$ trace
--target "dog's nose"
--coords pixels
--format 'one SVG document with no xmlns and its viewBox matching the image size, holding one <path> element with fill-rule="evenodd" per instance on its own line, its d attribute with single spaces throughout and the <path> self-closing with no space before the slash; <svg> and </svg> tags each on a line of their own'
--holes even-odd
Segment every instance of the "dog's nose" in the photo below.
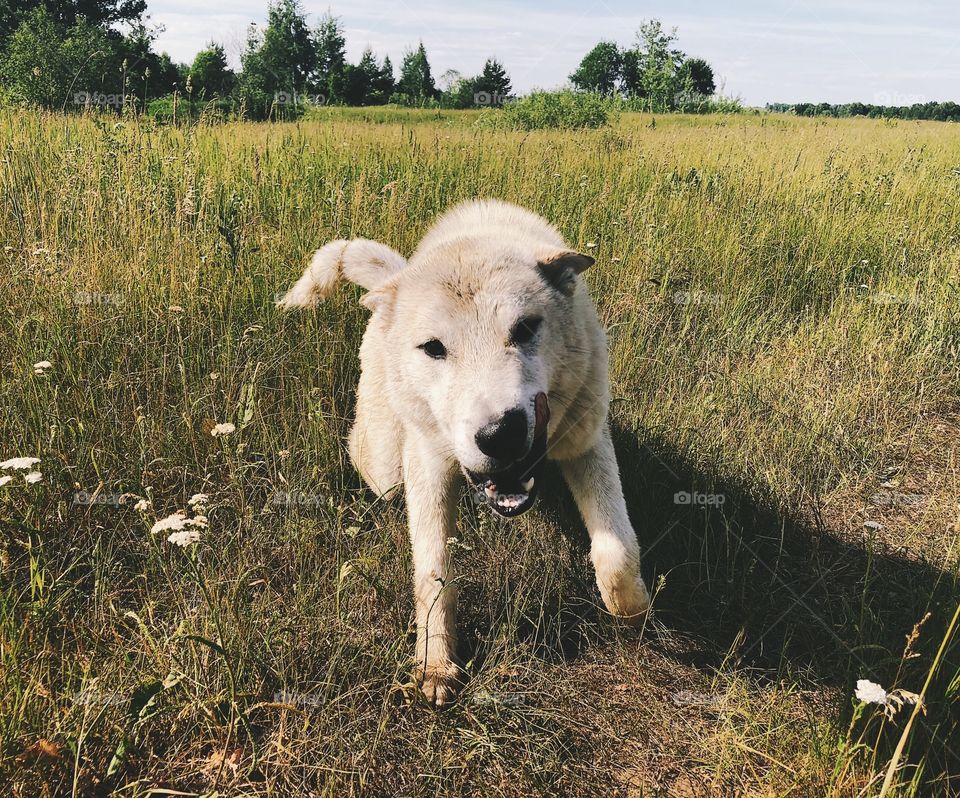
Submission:
<svg viewBox="0 0 960 798">
<path fill-rule="evenodd" d="M 503 462 L 511 462 L 523 456 L 527 452 L 528 420 L 526 412 L 521 408 L 515 408 L 506 412 L 499 418 L 487 424 L 476 433 L 475 442 L 482 453 L 496 460 Z"/>
</svg>

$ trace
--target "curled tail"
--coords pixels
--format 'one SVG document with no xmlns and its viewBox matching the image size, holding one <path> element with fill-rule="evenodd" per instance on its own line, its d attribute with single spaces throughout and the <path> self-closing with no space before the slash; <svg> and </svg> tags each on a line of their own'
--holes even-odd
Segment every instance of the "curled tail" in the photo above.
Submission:
<svg viewBox="0 0 960 798">
<path fill-rule="evenodd" d="M 314 253 L 310 264 L 299 279 L 276 304 L 284 309 L 313 307 L 322 299 L 330 295 L 341 277 L 372 291 L 406 266 L 407 262 L 399 253 L 382 243 L 361 238 L 350 240 L 338 240 L 330 242 Z"/>
</svg>

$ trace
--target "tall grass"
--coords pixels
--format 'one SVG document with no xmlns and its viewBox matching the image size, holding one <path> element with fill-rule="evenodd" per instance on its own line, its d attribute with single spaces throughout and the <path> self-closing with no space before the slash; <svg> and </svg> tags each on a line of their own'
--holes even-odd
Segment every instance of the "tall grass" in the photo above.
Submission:
<svg viewBox="0 0 960 798">
<path fill-rule="evenodd" d="M 732 117 L 624 116 L 604 130 L 514 132 L 477 128 L 472 114 L 329 112 L 300 124 L 157 127 L 145 121 L 0 115 L 0 285 L 0 457 L 39 456 L 43 481 L 27 486 L 19 471 L 0 491 L 0 777 L 12 794 L 147 795 L 152 788 L 262 795 L 660 794 L 877 795 L 892 762 L 890 790 L 905 795 L 957 793 L 960 650 L 948 626 L 957 601 L 960 299 L 960 143 L 949 125 Z M 334 237 L 371 236 L 408 254 L 436 214 L 459 199 L 496 196 L 538 210 L 598 263 L 586 276 L 610 335 L 614 425 L 626 492 L 657 593 L 654 621 L 641 636 L 607 619 L 592 586 L 583 531 L 557 473 L 540 511 L 507 526 L 465 501 L 455 552 L 461 587 L 462 652 L 470 680 L 459 705 L 438 715 L 418 704 L 408 678 L 411 654 L 409 568 L 402 504 L 373 503 L 351 471 L 341 442 L 349 424 L 364 314 L 350 288 L 309 315 L 283 316 L 272 307 L 314 248 Z M 176 549 L 149 528 L 200 491 L 209 494 L 209 527 L 196 549 Z M 925 694 L 925 713 L 886 717 L 851 700 L 858 677 Z M 237 425 L 232 436 L 209 435 L 219 421 Z"/>
</svg>

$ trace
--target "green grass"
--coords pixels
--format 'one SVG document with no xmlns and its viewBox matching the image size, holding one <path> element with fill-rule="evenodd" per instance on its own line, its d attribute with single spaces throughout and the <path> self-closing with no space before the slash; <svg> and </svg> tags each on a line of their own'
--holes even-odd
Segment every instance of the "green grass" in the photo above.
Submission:
<svg viewBox="0 0 960 798">
<path fill-rule="evenodd" d="M 521 133 L 477 128 L 475 114 L 329 109 L 299 124 L 156 127 L 143 122 L 0 114 L 0 457 L 39 456 L 43 482 L 0 486 L 0 784 L 5 795 L 148 795 L 153 788 L 222 795 L 878 795 L 897 742 L 907 733 L 890 795 L 960 795 L 960 644 L 949 624 L 957 606 L 960 473 L 960 142 L 954 125 L 755 116 L 622 116 L 614 127 L 595 131 Z M 372 502 L 349 465 L 342 442 L 349 424 L 364 314 L 351 287 L 313 313 L 282 315 L 272 306 L 314 249 L 331 238 L 365 235 L 409 253 L 436 214 L 455 201 L 476 196 L 502 197 L 538 211 L 599 262 L 586 275 L 610 336 L 614 430 L 628 504 L 645 552 L 644 572 L 657 589 L 653 621 L 639 634 L 606 617 L 592 581 L 584 531 L 556 472 L 537 512 L 505 525 L 464 500 L 455 557 L 461 590 L 461 651 L 470 679 L 459 704 L 438 714 L 420 704 L 408 682 L 412 655 L 410 569 L 402 504 Z M 172 547 L 149 527 L 201 491 L 210 495 L 209 528 L 193 552 Z M 909 706 L 892 721 L 851 698 L 857 678 L 919 693 L 929 675 L 925 713 L 908 726 Z M 677 491 L 723 495 L 723 504 L 705 509 L 675 503 Z M 215 439 L 208 429 L 229 420 L 238 431 Z M 151 499 L 152 509 L 139 513 L 124 494 Z"/>
</svg>

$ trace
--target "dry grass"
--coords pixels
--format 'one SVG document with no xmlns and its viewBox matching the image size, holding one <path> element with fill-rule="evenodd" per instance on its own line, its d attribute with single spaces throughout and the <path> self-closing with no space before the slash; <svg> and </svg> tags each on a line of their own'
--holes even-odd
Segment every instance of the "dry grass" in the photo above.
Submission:
<svg viewBox="0 0 960 798">
<path fill-rule="evenodd" d="M 470 116 L 347 111 L 299 124 L 162 129 L 138 122 L 0 115 L 0 284 L 0 457 L 40 456 L 43 482 L 0 486 L 0 779 L 6 795 L 147 795 L 157 789 L 224 795 L 876 795 L 909 709 L 892 721 L 851 699 L 858 677 L 918 692 L 931 671 L 926 710 L 910 729 L 894 792 L 905 795 L 960 795 L 960 644 L 947 628 L 958 601 L 960 411 L 960 140 L 950 124 L 737 117 L 624 117 L 612 131 L 525 134 L 474 129 Z M 271 306 L 316 246 L 333 237 L 369 236 L 409 252 L 433 216 L 455 200 L 498 196 L 536 209 L 599 259 L 588 278 L 611 336 L 615 432 L 628 501 L 646 552 L 645 572 L 658 587 L 654 619 L 641 635 L 619 626 L 601 612 L 576 511 L 558 479 L 538 512 L 504 525 L 464 501 L 456 558 L 461 584 L 462 653 L 471 679 L 460 704 L 439 714 L 418 703 L 409 685 L 411 606 L 403 506 L 374 503 L 361 489 L 344 453 L 364 314 L 350 289 L 312 315 L 282 316 Z M 209 528 L 193 551 L 173 548 L 149 528 L 200 490 L 210 495 Z M 681 490 L 724 497 L 706 508 L 675 503 Z M 208 429 L 224 420 L 237 424 L 234 435 L 213 439 Z M 152 509 L 139 513 L 124 493 L 151 499 Z M 907 650 L 905 637 L 929 613 Z"/>
</svg>

